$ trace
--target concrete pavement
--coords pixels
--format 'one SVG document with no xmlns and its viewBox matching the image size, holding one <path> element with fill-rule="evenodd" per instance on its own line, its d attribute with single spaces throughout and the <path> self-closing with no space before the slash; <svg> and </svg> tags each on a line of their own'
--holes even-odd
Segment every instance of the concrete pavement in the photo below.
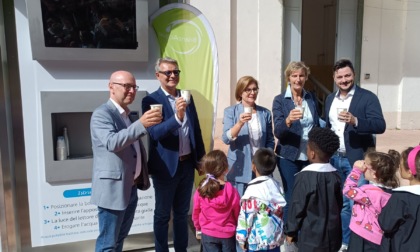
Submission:
<svg viewBox="0 0 420 252">
<path fill-rule="evenodd" d="M 420 130 L 405 130 L 389 129 L 383 134 L 377 135 L 377 151 L 386 152 L 390 149 L 396 150 L 400 152 L 404 150 L 409 147 L 414 147 L 420 143 Z"/>
</svg>

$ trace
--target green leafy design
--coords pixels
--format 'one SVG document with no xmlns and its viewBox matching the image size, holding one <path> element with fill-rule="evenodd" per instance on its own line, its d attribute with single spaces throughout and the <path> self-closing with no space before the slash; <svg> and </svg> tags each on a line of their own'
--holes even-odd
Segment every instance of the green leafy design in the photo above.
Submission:
<svg viewBox="0 0 420 252">
<path fill-rule="evenodd" d="M 269 222 L 269 216 L 268 218 L 267 214 L 263 214 L 263 217 L 261 219 L 261 225 L 262 227 L 266 226 Z"/>
<path fill-rule="evenodd" d="M 269 222 L 269 217 L 266 210 L 269 207 L 265 204 L 263 203 L 259 206 L 260 210 L 259 212 L 261 216 L 260 218 L 260 222 L 262 227 L 266 226 Z"/>
<path fill-rule="evenodd" d="M 239 222 L 239 226 L 242 227 L 246 227 L 247 225 L 245 220 L 240 220 Z"/>
</svg>

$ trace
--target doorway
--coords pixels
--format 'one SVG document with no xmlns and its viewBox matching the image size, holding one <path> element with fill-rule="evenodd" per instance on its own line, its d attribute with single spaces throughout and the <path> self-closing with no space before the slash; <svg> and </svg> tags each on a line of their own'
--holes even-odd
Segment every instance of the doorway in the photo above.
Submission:
<svg viewBox="0 0 420 252">
<path fill-rule="evenodd" d="M 336 90 L 332 76 L 332 69 L 334 64 L 338 59 L 345 58 L 349 59 L 353 62 L 356 73 L 356 82 L 359 75 L 360 69 L 361 36 L 362 32 L 363 8 L 364 0 L 284 0 L 284 41 L 283 68 L 284 70 L 290 61 L 303 61 L 310 67 L 311 73 L 308 80 L 305 85 L 305 89 L 312 92 L 317 95 L 320 112 L 323 111 L 324 102 L 327 95 Z M 284 93 L 286 87 L 286 82 L 281 88 Z"/>
<path fill-rule="evenodd" d="M 331 92 L 333 89 L 332 72 L 331 70 L 335 61 L 336 30 L 337 20 L 337 0 L 320 0 L 316 1 L 310 0 L 302 0 L 302 26 L 301 59 L 310 69 L 312 79 L 305 84 L 305 89 L 310 90 L 317 89 L 314 86 L 316 80 Z"/>
</svg>

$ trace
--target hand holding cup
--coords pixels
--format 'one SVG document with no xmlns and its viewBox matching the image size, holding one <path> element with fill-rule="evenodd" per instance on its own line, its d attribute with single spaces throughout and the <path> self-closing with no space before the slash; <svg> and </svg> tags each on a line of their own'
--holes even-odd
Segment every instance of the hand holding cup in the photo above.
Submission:
<svg viewBox="0 0 420 252">
<path fill-rule="evenodd" d="M 297 106 L 296 105 L 295 109 L 291 110 L 289 114 L 288 119 L 292 122 L 299 120 L 302 118 L 303 118 L 303 110 L 304 108 L 300 106 L 301 107 Z"/>
<path fill-rule="evenodd" d="M 141 116 L 139 120 L 143 125 L 146 128 L 153 126 L 161 122 L 162 120 L 162 105 L 160 104 L 153 104 L 152 106 L 151 104 L 151 109 L 147 111 Z M 153 105 L 153 109 L 152 107 Z"/>
<path fill-rule="evenodd" d="M 347 108 L 337 108 L 337 116 L 339 117 L 337 117 L 339 121 L 344 122 L 345 120 L 345 119 L 347 112 Z"/>
<path fill-rule="evenodd" d="M 175 101 L 175 108 L 178 119 L 182 121 L 184 117 L 186 112 L 187 104 L 184 98 L 182 97 L 177 97 Z"/>
<path fill-rule="evenodd" d="M 251 120 L 252 116 L 252 113 L 247 113 L 245 112 L 240 114 L 240 118 L 239 118 L 242 123 L 249 122 L 247 121 Z"/>
<path fill-rule="evenodd" d="M 299 119 L 302 119 L 304 114 L 305 108 L 305 107 L 301 105 L 297 105 L 296 107 L 295 105 L 295 110 L 299 111 Z"/>
</svg>

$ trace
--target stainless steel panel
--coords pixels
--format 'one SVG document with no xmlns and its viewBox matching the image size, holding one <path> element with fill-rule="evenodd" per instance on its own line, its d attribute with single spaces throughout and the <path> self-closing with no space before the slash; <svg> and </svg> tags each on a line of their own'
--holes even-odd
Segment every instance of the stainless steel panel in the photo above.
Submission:
<svg viewBox="0 0 420 252">
<path fill-rule="evenodd" d="M 18 191 L 19 185 L 24 179 L 26 185 L 26 174 L 24 168 L 25 159 L 23 141 L 22 117 L 19 73 L 18 69 L 16 33 L 14 11 L 14 1 L 8 0 L 1 2 L 1 27 L 5 29 L 0 31 L 1 60 L 2 64 L 0 106 L 0 146 L 2 181 L 4 200 L 3 216 L 5 217 L 5 221 L 1 223 L 2 229 L 2 241 L 4 246 L 3 251 L 20 251 L 21 234 L 18 220 L 25 222 L 28 218 L 28 213 L 19 209 L 25 208 L 25 203 L 27 207 L 26 187 L 24 186 Z M 15 174 L 21 171 L 24 171 L 17 176 Z M 23 191 L 24 195 L 20 195 Z"/>
</svg>

